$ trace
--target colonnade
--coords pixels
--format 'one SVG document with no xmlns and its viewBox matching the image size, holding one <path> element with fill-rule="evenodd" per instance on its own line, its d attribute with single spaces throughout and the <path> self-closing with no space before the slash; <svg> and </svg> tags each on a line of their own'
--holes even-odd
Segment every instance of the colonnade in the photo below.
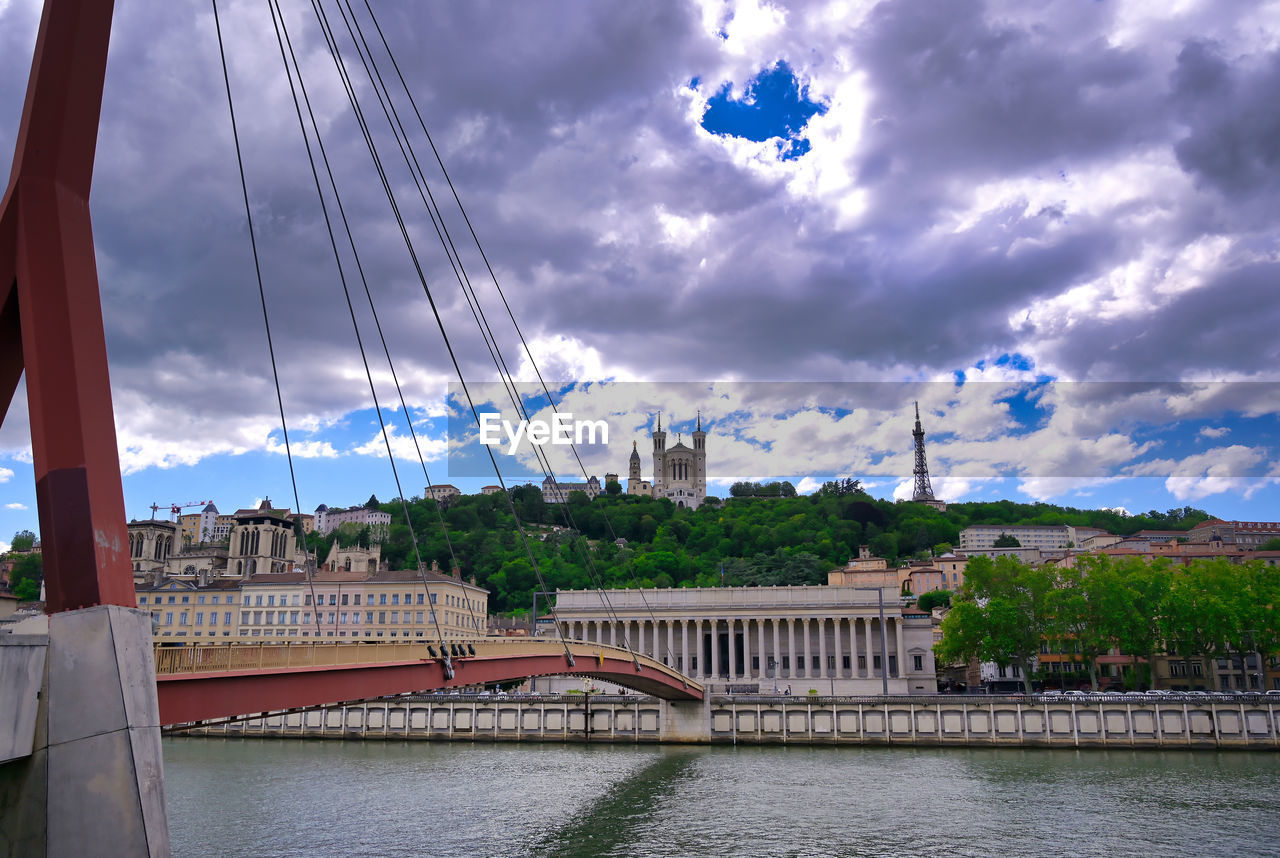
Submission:
<svg viewBox="0 0 1280 858">
<path fill-rule="evenodd" d="M 561 632 L 568 638 L 629 648 L 676 668 L 697 681 L 741 681 L 769 679 L 849 679 L 882 677 L 886 655 L 889 677 L 899 677 L 912 666 L 904 664 L 906 650 L 900 617 L 886 617 L 887 635 L 882 638 L 879 617 L 824 617 L 802 616 L 773 618 L 726 618 L 594 620 L 561 621 Z"/>
</svg>

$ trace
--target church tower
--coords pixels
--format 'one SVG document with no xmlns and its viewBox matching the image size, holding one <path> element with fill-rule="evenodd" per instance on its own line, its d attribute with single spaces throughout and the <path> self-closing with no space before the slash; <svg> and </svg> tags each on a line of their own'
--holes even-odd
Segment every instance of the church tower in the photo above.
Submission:
<svg viewBox="0 0 1280 858">
<path fill-rule="evenodd" d="M 666 432 L 662 431 L 661 418 L 661 411 L 657 417 L 657 429 L 652 433 L 653 447 L 653 488 L 655 497 L 660 497 L 666 485 Z"/>
<path fill-rule="evenodd" d="M 694 461 L 693 483 L 698 505 L 706 497 L 707 483 L 706 457 L 705 442 L 707 433 L 701 427 L 700 411 L 699 409 L 695 430 L 692 434 Z"/>
</svg>

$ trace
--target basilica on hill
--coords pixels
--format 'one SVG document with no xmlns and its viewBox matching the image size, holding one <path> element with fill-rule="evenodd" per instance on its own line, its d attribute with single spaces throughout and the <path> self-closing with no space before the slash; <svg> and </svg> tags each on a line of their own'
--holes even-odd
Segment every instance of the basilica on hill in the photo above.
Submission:
<svg viewBox="0 0 1280 858">
<path fill-rule="evenodd" d="M 641 459 L 634 441 L 629 463 L 627 493 L 631 495 L 646 495 L 656 498 L 667 498 L 680 507 L 696 509 L 706 498 L 706 433 L 702 429 L 699 413 L 695 430 L 691 436 L 692 447 L 686 446 L 678 434 L 674 445 L 667 447 L 667 433 L 663 430 L 659 413 L 656 428 L 651 434 L 653 446 L 653 481 L 643 480 L 641 476 Z"/>
</svg>

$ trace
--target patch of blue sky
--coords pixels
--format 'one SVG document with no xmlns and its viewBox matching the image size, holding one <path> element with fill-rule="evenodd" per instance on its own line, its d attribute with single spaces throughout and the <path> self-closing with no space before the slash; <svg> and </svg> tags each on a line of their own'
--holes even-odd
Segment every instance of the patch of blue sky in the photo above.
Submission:
<svg viewBox="0 0 1280 858">
<path fill-rule="evenodd" d="M 710 98 L 701 123 L 704 129 L 714 134 L 734 136 L 757 142 L 776 140 L 780 160 L 796 159 L 810 150 L 810 142 L 801 136 L 811 117 L 826 113 L 827 105 L 809 99 L 807 91 L 803 91 L 791 68 L 783 61 L 762 71 L 745 86 L 742 99 L 733 98 L 730 84 L 726 84 Z"/>
</svg>

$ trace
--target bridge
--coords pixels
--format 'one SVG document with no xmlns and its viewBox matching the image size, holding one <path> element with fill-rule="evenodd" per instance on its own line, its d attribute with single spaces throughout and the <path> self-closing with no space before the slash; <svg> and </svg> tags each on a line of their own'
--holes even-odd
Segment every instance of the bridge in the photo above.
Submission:
<svg viewBox="0 0 1280 858">
<path fill-rule="evenodd" d="M 44 565 L 48 635 L 0 636 L 0 833 L 14 855 L 169 855 L 159 726 L 318 706 L 407 692 L 562 674 L 595 677 L 671 700 L 701 700 L 703 688 L 650 658 L 601 644 L 545 640 L 449 640 L 447 656 L 437 644 L 235 644 L 153 649 L 149 614 L 136 608 L 89 200 L 114 0 L 45 0 L 8 186 L 0 200 L 0 415 L 8 411 L 24 373 Z"/>
<path fill-rule="evenodd" d="M 703 688 L 679 672 L 647 656 L 609 645 L 520 638 L 481 638 L 432 643 L 359 643 L 353 642 L 237 643 L 155 647 L 155 658 L 160 724 L 172 725 L 377 698 L 412 691 L 429 691 L 556 675 L 581 676 L 604 680 L 667 700 L 702 700 Z"/>
</svg>

